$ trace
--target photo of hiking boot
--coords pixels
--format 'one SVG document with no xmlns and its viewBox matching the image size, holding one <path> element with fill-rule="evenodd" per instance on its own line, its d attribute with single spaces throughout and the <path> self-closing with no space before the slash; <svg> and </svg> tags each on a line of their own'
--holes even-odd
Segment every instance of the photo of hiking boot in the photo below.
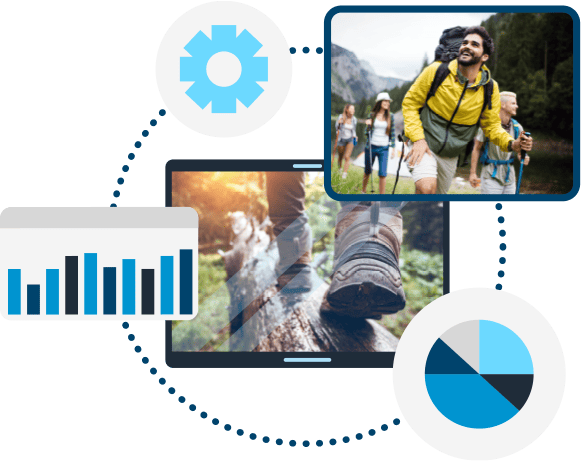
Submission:
<svg viewBox="0 0 581 461">
<path fill-rule="evenodd" d="M 392 314 L 404 309 L 406 301 L 399 268 L 399 251 L 401 243 L 402 219 L 399 213 L 399 204 L 361 202 L 344 207 L 337 219 L 335 247 L 335 260 L 332 280 L 327 296 L 329 310 L 337 314 L 354 317 L 375 318 L 384 314 Z"/>
</svg>

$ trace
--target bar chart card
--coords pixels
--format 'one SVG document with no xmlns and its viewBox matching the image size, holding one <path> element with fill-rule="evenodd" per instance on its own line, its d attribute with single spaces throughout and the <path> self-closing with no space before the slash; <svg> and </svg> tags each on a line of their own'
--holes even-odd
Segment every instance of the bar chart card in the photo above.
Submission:
<svg viewBox="0 0 581 461">
<path fill-rule="evenodd" d="M 197 292 L 198 216 L 193 208 L 111 208 L 9 208 L 0 213 L 0 309 L 4 317 L 11 320 L 101 320 L 114 319 L 186 320 L 194 318 L 197 313 Z"/>
</svg>

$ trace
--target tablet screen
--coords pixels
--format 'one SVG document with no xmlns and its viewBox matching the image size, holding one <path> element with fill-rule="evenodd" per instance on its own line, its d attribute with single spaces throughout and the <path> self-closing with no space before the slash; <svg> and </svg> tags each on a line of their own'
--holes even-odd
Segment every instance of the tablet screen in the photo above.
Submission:
<svg viewBox="0 0 581 461">
<path fill-rule="evenodd" d="M 421 309 L 445 292 L 448 237 L 447 206 L 438 202 L 338 202 L 326 196 L 322 168 L 312 161 L 227 162 L 180 161 L 168 163 L 170 205 L 195 208 L 199 216 L 198 293 L 199 313 L 194 320 L 167 322 L 167 360 L 169 365 L 181 367 L 363 366 L 368 367 L 391 366 L 398 341 L 406 326 Z M 226 164 L 231 170 L 233 163 L 239 164 L 238 171 L 220 171 Z"/>
</svg>

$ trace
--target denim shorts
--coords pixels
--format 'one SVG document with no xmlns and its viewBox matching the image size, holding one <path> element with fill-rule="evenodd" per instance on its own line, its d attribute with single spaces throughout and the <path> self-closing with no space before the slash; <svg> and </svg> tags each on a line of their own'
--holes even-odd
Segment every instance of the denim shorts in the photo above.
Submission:
<svg viewBox="0 0 581 461">
<path fill-rule="evenodd" d="M 378 146 L 371 144 L 371 156 L 368 149 L 366 146 L 365 153 L 365 174 L 370 175 L 372 171 L 372 166 L 375 161 L 375 158 L 378 158 L 379 164 L 379 177 L 387 177 L 387 169 L 389 146 Z"/>
<path fill-rule="evenodd" d="M 353 142 L 353 138 L 340 138 L 337 143 L 337 147 L 338 146 L 342 147 L 347 145 L 348 144 Z"/>
</svg>

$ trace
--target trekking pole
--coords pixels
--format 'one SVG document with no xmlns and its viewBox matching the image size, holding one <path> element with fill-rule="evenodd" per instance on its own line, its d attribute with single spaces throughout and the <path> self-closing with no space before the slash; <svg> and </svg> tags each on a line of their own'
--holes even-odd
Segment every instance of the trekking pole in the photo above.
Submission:
<svg viewBox="0 0 581 461">
<path fill-rule="evenodd" d="M 402 144 L 402 148 L 400 157 L 395 181 L 394 186 L 392 193 L 392 195 L 396 193 L 395 192 L 399 178 L 400 171 L 402 162 L 404 155 L 405 143 L 404 143 L 402 135 L 400 135 L 402 134 L 398 135 L 398 141 L 403 143 Z"/>
<path fill-rule="evenodd" d="M 526 155 L 526 151 L 521 149 L 521 154 L 520 169 L 517 184 L 516 191 L 516 195 L 519 195 L 520 191 L 521 181 L 523 173 L 525 159 L 527 154 Z M 528 132 L 523 133 L 526 137 L 530 137 L 530 133 Z"/>
<path fill-rule="evenodd" d="M 371 126 L 366 124 L 366 144 L 365 151 L 369 153 L 370 171 L 370 175 L 369 180 L 371 183 L 371 193 L 374 194 L 373 177 L 373 157 L 371 149 L 371 145 L 370 141 L 371 135 Z M 367 106 L 366 111 L 368 115 L 367 119 L 372 119 L 371 110 L 371 106 Z"/>
</svg>

